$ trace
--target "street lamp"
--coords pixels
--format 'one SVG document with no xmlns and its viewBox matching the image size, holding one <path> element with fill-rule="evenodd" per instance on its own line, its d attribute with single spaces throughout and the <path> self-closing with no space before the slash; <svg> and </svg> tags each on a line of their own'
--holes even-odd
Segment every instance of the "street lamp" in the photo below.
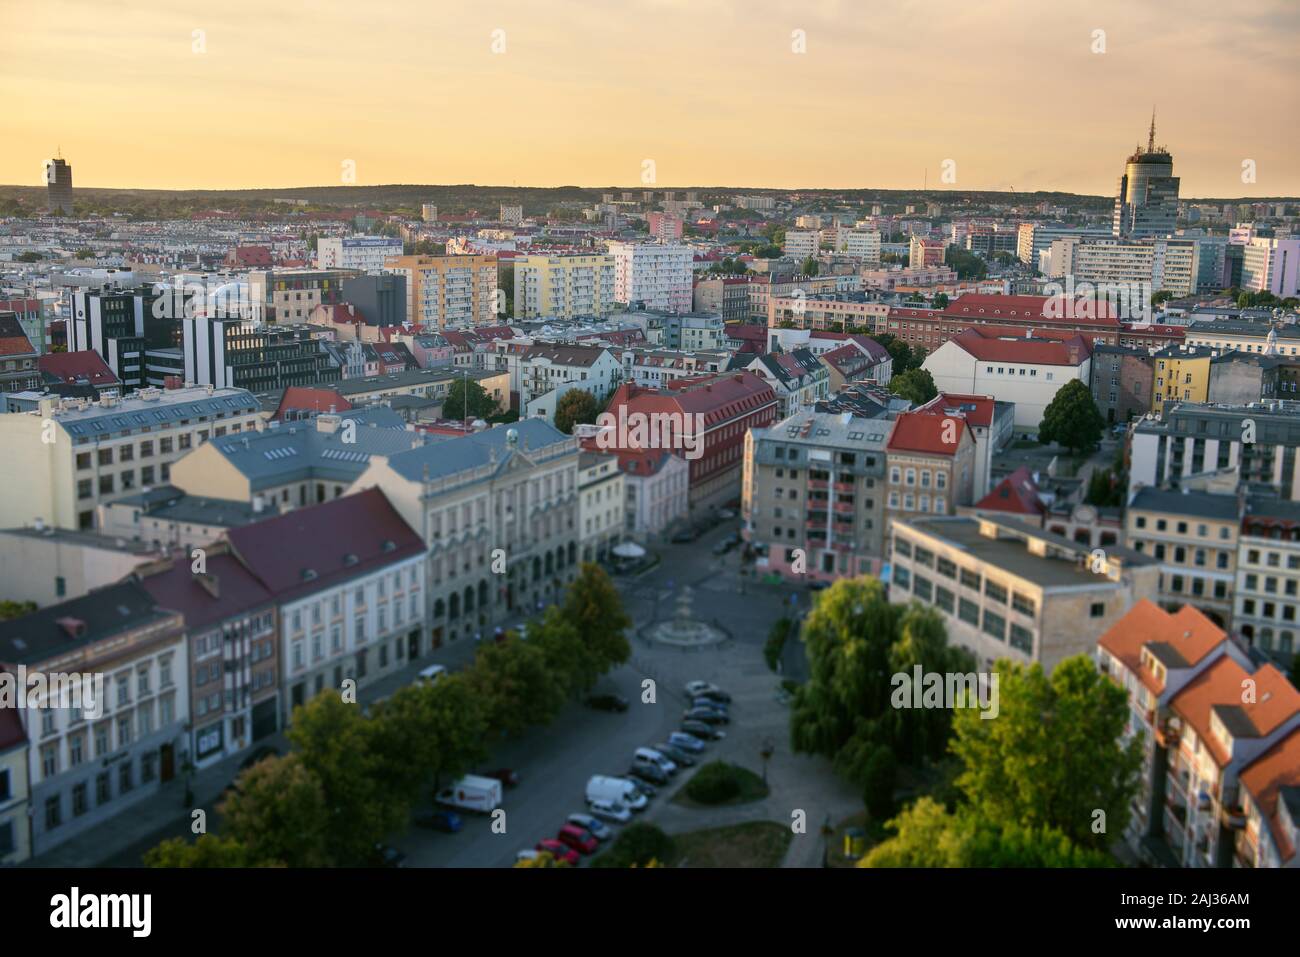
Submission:
<svg viewBox="0 0 1300 957">
<path fill-rule="evenodd" d="M 774 743 L 771 738 L 765 738 L 762 745 L 760 752 L 763 762 L 763 782 L 766 786 L 768 782 L 767 772 L 768 770 L 768 764 L 774 753 Z"/>
</svg>

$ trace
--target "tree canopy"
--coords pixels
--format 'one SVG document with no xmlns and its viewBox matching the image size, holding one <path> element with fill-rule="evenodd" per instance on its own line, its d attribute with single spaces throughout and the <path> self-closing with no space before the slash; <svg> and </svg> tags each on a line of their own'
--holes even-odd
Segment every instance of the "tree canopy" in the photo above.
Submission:
<svg viewBox="0 0 1300 957">
<path fill-rule="evenodd" d="M 1093 448 L 1101 439 L 1105 426 L 1105 421 L 1097 406 L 1087 385 L 1081 380 L 1073 379 L 1059 389 L 1045 410 L 1039 430 L 1039 440 L 1044 443 L 1056 443 L 1074 452 Z"/>
</svg>

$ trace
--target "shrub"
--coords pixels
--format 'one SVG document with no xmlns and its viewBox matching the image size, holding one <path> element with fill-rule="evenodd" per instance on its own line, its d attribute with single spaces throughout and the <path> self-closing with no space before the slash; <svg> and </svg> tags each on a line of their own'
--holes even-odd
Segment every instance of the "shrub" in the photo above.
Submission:
<svg viewBox="0 0 1300 957">
<path fill-rule="evenodd" d="M 645 822 L 636 822 L 631 824 L 620 833 L 609 850 L 592 859 L 592 867 L 628 868 L 634 866 L 649 866 L 652 861 L 661 862 L 670 858 L 673 852 L 673 839 L 656 826 Z"/>
<path fill-rule="evenodd" d="M 721 761 L 713 761 L 703 766 L 692 778 L 686 788 L 686 794 L 692 800 L 702 804 L 719 804 L 739 796 L 742 789 L 741 781 L 736 767 Z"/>
<path fill-rule="evenodd" d="M 775 622 L 770 630 L 767 640 L 764 646 L 764 656 L 769 669 L 776 671 L 786 641 L 789 633 L 790 623 L 789 619 L 782 617 Z"/>
</svg>

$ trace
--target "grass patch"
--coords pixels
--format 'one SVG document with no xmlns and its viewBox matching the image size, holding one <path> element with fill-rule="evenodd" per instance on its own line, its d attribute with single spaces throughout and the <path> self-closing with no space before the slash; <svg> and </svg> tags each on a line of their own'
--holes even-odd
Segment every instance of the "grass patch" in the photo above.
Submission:
<svg viewBox="0 0 1300 957">
<path fill-rule="evenodd" d="M 768 796 L 770 790 L 759 775 L 745 768 L 722 761 L 712 761 L 700 768 L 685 785 L 674 794 L 671 802 L 687 807 L 699 808 L 740 805 L 760 800 Z"/>
<path fill-rule="evenodd" d="M 778 868 L 784 859 L 793 835 L 789 826 L 774 822 L 759 821 L 690 832 L 674 836 L 675 853 L 674 866 L 692 868 Z"/>
</svg>

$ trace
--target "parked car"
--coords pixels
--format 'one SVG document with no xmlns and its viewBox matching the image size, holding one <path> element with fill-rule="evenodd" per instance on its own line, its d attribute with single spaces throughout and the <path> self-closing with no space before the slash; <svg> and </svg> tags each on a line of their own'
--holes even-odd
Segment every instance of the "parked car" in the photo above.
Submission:
<svg viewBox="0 0 1300 957">
<path fill-rule="evenodd" d="M 717 729 L 711 725 L 702 721 L 694 720 L 683 720 L 680 730 L 703 740 L 717 740 L 725 737 L 725 732 Z"/>
<path fill-rule="evenodd" d="M 689 767 L 694 766 L 695 760 L 685 749 L 672 745 L 664 743 L 659 743 L 653 746 L 655 750 L 667 757 L 680 767 Z"/>
<path fill-rule="evenodd" d="M 721 705 L 729 705 L 733 699 L 729 694 L 715 686 L 712 690 L 707 690 L 695 696 L 696 699 L 707 699 Z"/>
<path fill-rule="evenodd" d="M 448 669 L 443 665 L 439 664 L 435 664 L 422 669 L 417 676 L 417 682 L 422 682 L 433 683 L 448 673 Z"/>
<path fill-rule="evenodd" d="M 518 786 L 520 779 L 518 773 L 511 769 L 506 768 L 502 768 L 483 773 L 483 777 L 489 778 L 500 782 L 504 787 L 511 788 Z"/>
<path fill-rule="evenodd" d="M 626 712 L 629 707 L 629 701 L 618 694 L 596 694 L 588 696 L 586 700 L 587 706 L 596 710 L 615 712 Z"/>
<path fill-rule="evenodd" d="M 556 839 L 543 839 L 535 847 L 536 851 L 549 853 L 558 861 L 563 861 L 573 866 L 577 866 L 580 862 L 580 857 L 578 853 Z"/>
<path fill-rule="evenodd" d="M 534 849 L 526 849 L 518 851 L 516 857 L 516 862 L 527 860 L 534 860 L 539 856 L 539 852 Z"/>
<path fill-rule="evenodd" d="M 665 773 L 671 776 L 677 773 L 678 767 L 669 757 L 651 748 L 638 748 L 634 753 L 633 764 L 651 764 L 657 767 Z"/>
<path fill-rule="evenodd" d="M 385 868 L 404 868 L 407 857 L 405 853 L 389 845 L 378 843 L 374 845 L 372 857 L 373 866 Z"/>
<path fill-rule="evenodd" d="M 705 740 L 697 737 L 690 733 L 682 731 L 669 733 L 669 743 L 674 747 L 693 754 L 701 754 L 705 749 Z"/>
<path fill-rule="evenodd" d="M 709 707 L 693 707 L 683 712 L 683 719 L 693 721 L 700 721 L 711 725 L 729 723 L 729 715 Z"/>
<path fill-rule="evenodd" d="M 603 821 L 608 821 L 621 824 L 629 822 L 632 818 L 632 812 L 619 803 L 601 800 L 590 802 L 591 815 Z"/>
<path fill-rule="evenodd" d="M 702 708 L 712 710 L 729 716 L 729 709 L 727 705 L 714 698 L 705 696 L 694 698 L 690 706 L 691 709 Z"/>
<path fill-rule="evenodd" d="M 694 529 L 682 529 L 672 535 L 670 541 L 675 544 L 682 544 L 694 542 L 697 538 L 697 534 Z"/>
<path fill-rule="evenodd" d="M 669 774 L 656 764 L 635 762 L 629 769 L 629 774 L 643 781 L 647 781 L 654 785 L 665 785 L 669 783 Z"/>
<path fill-rule="evenodd" d="M 502 802 L 503 785 L 498 779 L 473 775 L 467 775 L 438 793 L 435 797 L 436 803 L 464 810 L 468 810 L 486 814 L 495 810 Z"/>
<path fill-rule="evenodd" d="M 722 690 L 717 686 L 707 681 L 697 680 L 689 682 L 685 686 L 685 692 L 687 696 L 692 698 L 704 695 L 710 692 L 714 692 Z"/>
<path fill-rule="evenodd" d="M 718 541 L 712 548 L 712 553 L 716 556 L 720 556 L 729 552 L 733 549 L 735 544 L 729 536 Z"/>
<path fill-rule="evenodd" d="M 806 586 L 809 590 L 814 592 L 824 590 L 830 587 L 831 583 L 827 581 L 814 579 L 809 581 Z"/>
<path fill-rule="evenodd" d="M 728 508 L 720 509 L 717 514 L 719 519 L 726 520 L 731 520 L 737 518 L 737 513 L 734 509 Z"/>
<path fill-rule="evenodd" d="M 585 829 L 572 824 L 564 824 L 557 833 L 557 840 L 585 855 L 590 855 L 598 849 L 599 842 L 590 832 Z"/>
<path fill-rule="evenodd" d="M 587 831 L 599 841 L 605 841 L 611 839 L 614 833 L 612 829 L 600 819 L 592 814 L 580 813 L 569 814 L 566 823 Z"/>
<path fill-rule="evenodd" d="M 417 826 L 447 833 L 457 833 L 462 829 L 463 820 L 459 815 L 449 811 L 435 811 L 418 816 L 415 821 Z"/>
<path fill-rule="evenodd" d="M 242 762 L 239 767 L 241 771 L 246 770 L 263 760 L 270 757 L 278 757 L 281 753 L 279 749 L 273 746 L 265 745 L 257 748 Z"/>
</svg>

